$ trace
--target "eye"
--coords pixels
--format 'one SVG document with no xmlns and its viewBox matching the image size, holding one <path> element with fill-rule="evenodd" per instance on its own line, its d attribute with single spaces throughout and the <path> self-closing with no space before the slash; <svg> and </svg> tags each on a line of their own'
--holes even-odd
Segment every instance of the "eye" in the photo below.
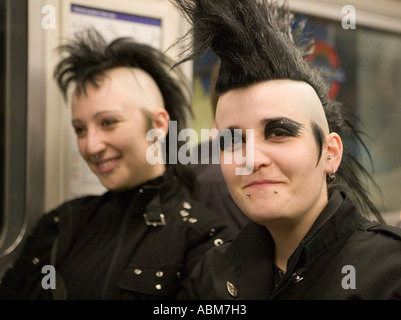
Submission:
<svg viewBox="0 0 401 320">
<path fill-rule="evenodd" d="M 223 151 L 234 151 L 241 147 L 242 145 L 245 141 L 242 135 L 242 130 L 238 129 L 231 130 L 229 129 L 223 129 L 219 134 L 219 142 L 220 150 Z"/>
<path fill-rule="evenodd" d="M 265 130 L 264 136 L 266 140 L 268 139 L 277 138 L 292 137 L 297 135 L 293 133 L 293 132 L 285 128 L 270 128 L 272 129 Z"/>
<path fill-rule="evenodd" d="M 118 120 L 110 118 L 105 118 L 107 119 L 103 119 L 101 122 L 102 127 L 107 127 L 105 128 L 111 127 L 117 123 L 118 121 Z"/>
<path fill-rule="evenodd" d="M 73 126 L 73 128 L 75 132 L 78 137 L 83 137 L 85 135 L 86 129 L 84 126 Z"/>
<path fill-rule="evenodd" d="M 295 137 L 299 135 L 299 132 L 302 127 L 302 125 L 285 118 L 277 119 L 269 121 L 265 126 L 264 131 L 264 136 L 265 140 L 269 140 L 276 139 L 281 140 L 288 137 Z"/>
</svg>

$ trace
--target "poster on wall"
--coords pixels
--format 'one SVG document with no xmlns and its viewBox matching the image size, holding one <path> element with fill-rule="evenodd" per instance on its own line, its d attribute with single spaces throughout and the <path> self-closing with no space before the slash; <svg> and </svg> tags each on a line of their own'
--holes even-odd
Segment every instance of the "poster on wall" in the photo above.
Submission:
<svg viewBox="0 0 401 320">
<path fill-rule="evenodd" d="M 69 37 L 73 37 L 77 33 L 89 27 L 93 27 L 103 35 L 106 41 L 110 41 L 118 37 L 123 37 L 128 36 L 133 38 L 138 42 L 145 43 L 161 50 L 162 40 L 162 21 L 160 19 L 99 8 L 80 5 L 71 3 L 69 15 Z M 76 135 L 72 129 L 70 130 L 69 147 L 70 166 L 69 171 L 69 197 L 74 198 L 82 195 L 103 193 L 105 189 L 80 155 L 78 149 L 76 139 Z"/>
<path fill-rule="evenodd" d="M 73 4 L 71 4 L 70 13 L 70 36 L 74 35 L 73 34 L 89 27 L 93 27 L 103 34 L 106 40 L 108 41 L 121 36 L 128 36 L 134 38 L 137 42 L 146 43 L 160 50 L 162 37 L 161 23 L 161 19 L 119 12 Z"/>
</svg>

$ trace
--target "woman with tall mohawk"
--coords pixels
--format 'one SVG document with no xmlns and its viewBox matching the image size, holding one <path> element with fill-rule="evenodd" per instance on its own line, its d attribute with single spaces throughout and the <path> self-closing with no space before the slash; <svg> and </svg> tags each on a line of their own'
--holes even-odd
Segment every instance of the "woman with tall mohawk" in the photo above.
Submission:
<svg viewBox="0 0 401 320">
<path fill-rule="evenodd" d="M 300 41 L 303 25 L 299 22 L 296 29 L 287 4 L 264 0 L 175 0 L 174 3 L 191 25 L 190 33 L 178 41 L 178 45 L 189 39 L 192 46 L 184 49 L 182 59 L 178 64 L 196 57 L 211 49 L 220 58 L 220 68 L 215 90 L 220 94 L 215 118 L 221 137 L 221 168 L 232 197 L 244 214 L 252 220 L 233 241 L 210 250 L 183 286 L 177 299 L 401 299 L 401 230 L 385 224 L 380 212 L 369 199 L 366 183 L 373 178 L 351 153 L 350 148 L 358 144 L 365 148 L 355 125 L 357 118 L 340 103 L 329 98 L 327 84 L 322 75 L 304 59 L 313 50 L 313 42 Z M 246 163 L 237 163 L 238 156 L 246 156 Z M 239 168 L 248 174 L 238 174 Z"/>
</svg>

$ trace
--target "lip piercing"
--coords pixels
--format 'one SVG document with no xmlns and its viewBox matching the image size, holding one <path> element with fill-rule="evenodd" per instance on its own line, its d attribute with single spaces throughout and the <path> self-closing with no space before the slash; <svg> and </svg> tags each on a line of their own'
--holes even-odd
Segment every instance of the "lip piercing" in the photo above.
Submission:
<svg viewBox="0 0 401 320">
<path fill-rule="evenodd" d="M 246 196 L 249 197 L 250 197 L 250 193 L 248 192 L 246 192 Z"/>
</svg>

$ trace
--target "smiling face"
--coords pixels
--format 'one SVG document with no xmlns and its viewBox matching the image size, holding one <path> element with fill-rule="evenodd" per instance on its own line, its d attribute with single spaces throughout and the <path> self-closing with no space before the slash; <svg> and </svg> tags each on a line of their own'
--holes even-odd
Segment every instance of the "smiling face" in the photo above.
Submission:
<svg viewBox="0 0 401 320">
<path fill-rule="evenodd" d="M 74 93 L 72 99 L 72 124 L 77 136 L 78 147 L 81 155 L 106 188 L 110 190 L 119 191 L 126 190 L 162 174 L 165 169 L 163 164 L 150 165 L 146 159 L 146 151 L 150 143 L 146 141 L 146 133 L 151 127 L 150 123 L 160 123 L 153 120 L 156 115 L 163 115 L 168 120 L 168 116 L 163 107 L 163 101 L 157 86 L 148 74 L 139 69 L 117 68 L 105 72 L 104 77 L 98 79 L 99 88 L 89 83 L 85 86 L 86 92 L 80 94 Z M 144 109 L 149 116 L 145 116 Z"/>
<path fill-rule="evenodd" d="M 229 144 L 222 144 L 221 163 L 222 171 L 233 199 L 248 217 L 258 223 L 268 225 L 275 221 L 299 221 L 299 219 L 314 220 L 327 203 L 326 173 L 336 172 L 341 160 L 342 146 L 340 139 L 336 133 L 329 134 L 328 126 L 321 103 L 314 90 L 307 83 L 289 80 L 273 80 L 260 83 L 244 88 L 231 90 L 221 96 L 219 100 L 216 115 L 216 123 L 219 130 L 228 129 L 233 132 L 242 129 L 242 136 L 233 139 L 234 146 Z M 234 158 L 235 153 L 245 150 L 245 144 L 253 143 L 253 159 L 246 161 L 254 166 L 250 175 L 237 175 L 235 169 L 240 166 L 233 160 L 231 165 L 223 159 L 228 153 Z M 321 152 L 317 139 L 319 131 L 324 140 Z M 253 129 L 253 135 L 245 136 L 245 129 Z"/>
</svg>

